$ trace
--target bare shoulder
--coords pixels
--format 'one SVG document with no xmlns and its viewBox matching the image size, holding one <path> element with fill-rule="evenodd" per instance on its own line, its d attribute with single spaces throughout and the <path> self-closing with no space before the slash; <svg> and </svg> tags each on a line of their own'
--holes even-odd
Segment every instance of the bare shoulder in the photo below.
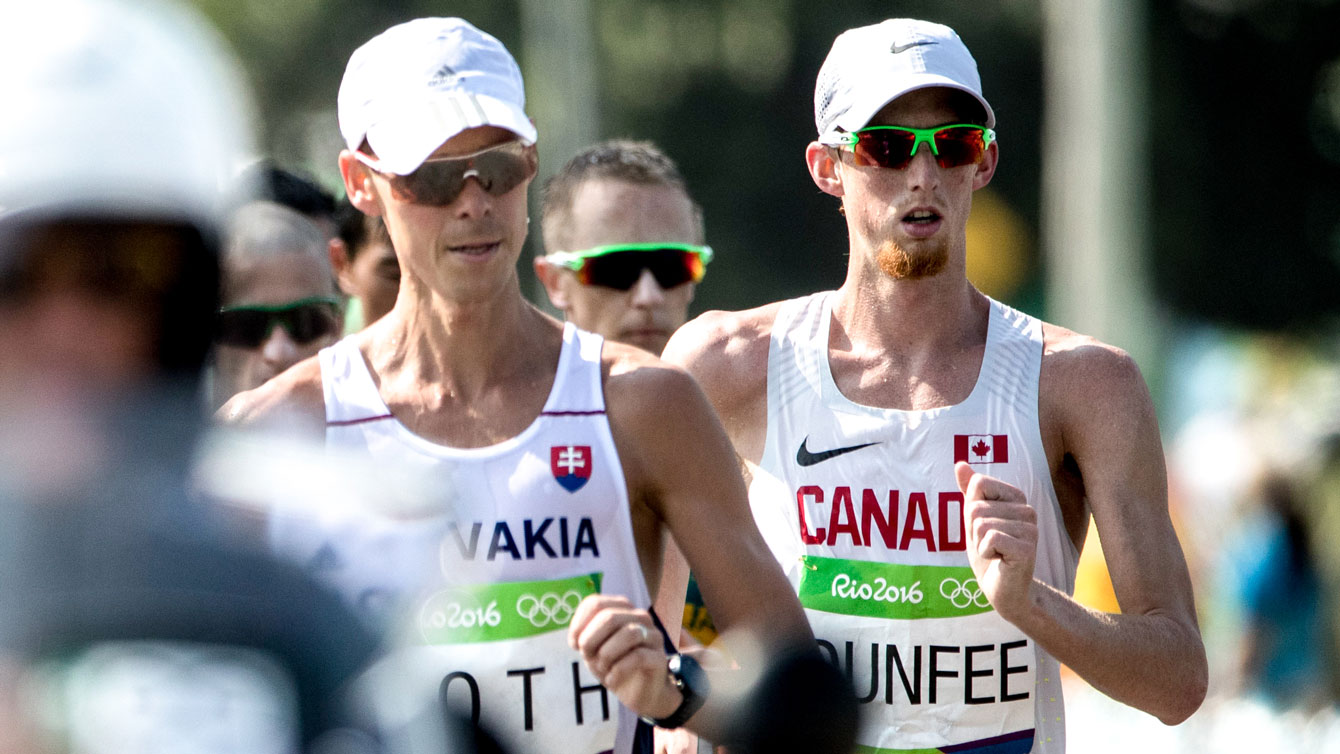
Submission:
<svg viewBox="0 0 1340 754">
<path fill-rule="evenodd" d="M 772 327 L 781 302 L 739 312 L 707 312 L 683 326 L 672 338 L 665 350 L 665 359 L 686 368 L 700 384 L 725 428 L 738 455 L 754 462 L 761 456 L 764 442 L 767 404 L 766 390 L 768 358 Z"/>
<path fill-rule="evenodd" d="M 681 327 L 668 342 L 663 355 L 666 360 L 684 367 L 704 382 L 729 384 L 740 377 L 747 379 L 753 376 L 765 376 L 771 330 L 780 302 L 753 309 L 735 312 L 719 311 L 706 312 Z"/>
<path fill-rule="evenodd" d="M 696 382 L 684 368 L 666 361 L 644 350 L 617 342 L 606 340 L 602 352 L 602 367 L 606 398 L 611 414 L 619 415 L 624 407 L 640 413 L 648 411 L 654 412 L 692 393 L 702 392 Z"/>
<path fill-rule="evenodd" d="M 1148 392 L 1142 373 L 1134 360 L 1126 351 L 1087 335 L 1080 334 L 1056 325 L 1043 324 L 1044 347 L 1041 369 L 1041 380 L 1044 386 L 1043 400 L 1055 400 L 1081 403 L 1109 397 L 1121 398 L 1126 397 L 1147 396 Z"/>
<path fill-rule="evenodd" d="M 1085 458 L 1112 457 L 1118 445 L 1135 444 L 1132 450 L 1157 449 L 1159 444 L 1156 411 L 1148 388 L 1136 361 L 1125 351 L 1094 338 L 1051 325 L 1044 325 L 1044 348 L 1039 385 L 1039 410 L 1044 432 L 1059 441 L 1057 458 L 1072 454 L 1084 464 Z"/>
<path fill-rule="evenodd" d="M 236 395 L 219 409 L 214 418 L 222 423 L 243 428 L 255 428 L 317 436 L 325 431 L 325 407 L 320 365 L 317 357 L 311 357 L 295 365 L 259 387 Z"/>
</svg>

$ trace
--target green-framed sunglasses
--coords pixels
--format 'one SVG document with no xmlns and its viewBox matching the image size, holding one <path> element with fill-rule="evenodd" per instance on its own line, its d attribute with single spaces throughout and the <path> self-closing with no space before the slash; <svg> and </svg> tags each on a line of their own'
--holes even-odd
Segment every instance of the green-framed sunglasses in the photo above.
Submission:
<svg viewBox="0 0 1340 754">
<path fill-rule="evenodd" d="M 822 137 L 818 142 L 828 146 L 851 148 L 857 166 L 875 166 L 902 170 L 907 168 L 923 143 L 929 147 L 940 168 L 951 168 L 974 164 L 980 161 L 991 143 L 997 139 L 993 129 L 971 124 L 953 124 L 931 128 L 914 128 L 898 126 L 871 126 L 852 132 L 832 132 Z"/>
<path fill-rule="evenodd" d="M 677 243 L 638 243 L 605 245 L 578 251 L 559 251 L 545 255 L 547 261 L 575 272 L 579 282 L 585 285 L 597 285 L 624 291 L 631 289 L 636 283 L 644 269 L 649 270 L 661 288 L 668 289 L 689 282 L 697 283 L 704 277 L 707 264 L 713 259 L 713 251 L 709 246 Z"/>
<path fill-rule="evenodd" d="M 217 322 L 216 341 L 222 344 L 251 349 L 261 346 L 268 338 L 276 325 L 282 325 L 296 343 L 305 344 L 324 336 L 339 332 L 341 299 L 330 296 L 313 296 L 278 305 L 240 305 L 221 308 Z"/>
</svg>

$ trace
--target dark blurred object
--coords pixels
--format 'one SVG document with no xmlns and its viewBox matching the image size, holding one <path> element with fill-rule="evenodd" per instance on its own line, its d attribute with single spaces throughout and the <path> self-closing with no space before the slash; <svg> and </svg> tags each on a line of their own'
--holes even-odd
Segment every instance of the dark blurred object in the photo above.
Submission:
<svg viewBox="0 0 1340 754">
<path fill-rule="evenodd" d="M 252 164 L 243 171 L 238 180 L 242 192 L 251 194 L 250 198 L 270 201 L 286 206 L 321 224 L 323 232 L 332 231 L 336 226 L 336 201 L 334 195 L 317 184 L 314 179 L 281 167 L 272 160 L 266 159 Z"/>
<path fill-rule="evenodd" d="M 1256 329 L 1311 328 L 1340 313 L 1340 169 L 1340 89 L 1336 72 L 1340 62 L 1340 5 L 1292 0 L 1265 3 L 1180 1 L 1148 3 L 1151 72 L 1154 78 L 1148 134 L 1151 177 L 1151 270 L 1158 296 L 1181 314 L 1221 324 Z"/>
<path fill-rule="evenodd" d="M 855 751 L 859 714 L 857 703 L 849 680 L 817 652 L 804 651 L 781 657 L 760 678 L 755 689 L 742 707 L 737 734 L 726 748 L 730 754 L 851 754 Z"/>
</svg>

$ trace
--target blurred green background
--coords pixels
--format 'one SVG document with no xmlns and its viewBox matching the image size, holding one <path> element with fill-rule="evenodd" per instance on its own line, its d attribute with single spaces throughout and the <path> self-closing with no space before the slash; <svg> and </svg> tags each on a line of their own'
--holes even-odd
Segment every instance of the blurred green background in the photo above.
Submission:
<svg viewBox="0 0 1340 754">
<path fill-rule="evenodd" d="M 1217 698 L 1242 698 L 1236 655 L 1245 620 L 1233 586 L 1235 545 L 1256 525 L 1257 481 L 1268 472 L 1285 473 L 1296 485 L 1329 600 L 1340 580 L 1340 368 L 1340 4 L 1332 0 L 1015 0 L 934 1 L 662 0 L 193 0 L 231 41 L 255 87 L 268 154 L 337 190 L 335 97 L 346 60 L 359 44 L 394 23 L 425 15 L 461 15 L 500 38 L 517 57 L 527 78 L 528 110 L 540 128 L 541 179 L 589 142 L 616 136 L 653 139 L 678 161 L 706 214 L 709 241 L 719 253 L 693 307 L 738 309 L 841 284 L 846 267 L 846 232 L 835 202 L 810 182 L 802 154 L 812 137 L 814 77 L 834 37 L 844 29 L 896 16 L 923 17 L 953 26 L 973 51 L 998 122 L 1002 161 L 992 185 L 977 195 L 969 238 L 969 275 L 982 290 L 1021 309 L 1125 347 L 1137 358 L 1154 392 L 1168 451 L 1173 508 L 1196 580 Z M 1205 742 L 1212 710 L 1210 704 L 1186 728 Z M 534 301 L 544 300 L 525 263 L 520 273 Z M 1219 728 L 1223 740 L 1243 744 L 1242 737 Z"/>
</svg>

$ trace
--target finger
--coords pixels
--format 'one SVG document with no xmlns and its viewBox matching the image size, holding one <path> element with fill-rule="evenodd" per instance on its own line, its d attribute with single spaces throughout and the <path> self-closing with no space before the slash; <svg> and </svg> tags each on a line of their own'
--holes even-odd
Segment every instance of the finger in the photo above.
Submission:
<svg viewBox="0 0 1340 754">
<path fill-rule="evenodd" d="M 602 673 L 615 666 L 627 655 L 653 647 L 652 641 L 654 629 L 648 620 L 639 620 L 639 616 L 621 615 L 617 621 L 610 621 L 615 627 L 595 650 L 591 665 L 596 672 Z M 663 655 L 658 647 L 657 652 Z"/>
<path fill-rule="evenodd" d="M 579 650 L 583 642 L 583 636 L 596 627 L 594 623 L 601 623 L 596 620 L 607 611 L 632 608 L 632 604 L 625 597 L 614 595 L 593 594 L 586 597 L 579 604 L 569 625 L 568 638 L 570 647 Z M 598 637 L 595 633 L 585 641 Z"/>
<path fill-rule="evenodd" d="M 968 488 L 976 472 L 972 468 L 967 462 L 961 461 L 955 463 L 954 471 L 960 492 L 964 495 L 965 499 L 969 497 L 968 492 Z"/>
</svg>

